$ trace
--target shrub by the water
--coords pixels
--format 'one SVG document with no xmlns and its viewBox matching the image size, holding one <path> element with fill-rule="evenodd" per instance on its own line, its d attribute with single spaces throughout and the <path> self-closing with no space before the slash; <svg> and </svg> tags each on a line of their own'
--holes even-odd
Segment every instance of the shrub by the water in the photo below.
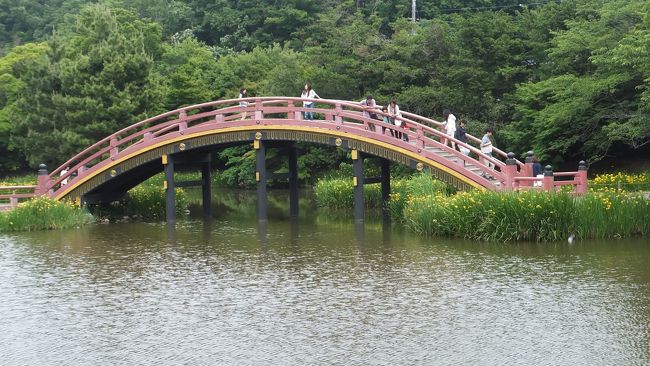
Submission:
<svg viewBox="0 0 650 366">
<path fill-rule="evenodd" d="M 614 192 L 595 192 L 576 198 L 576 211 L 574 217 L 574 221 L 577 234 L 587 238 L 610 238 L 634 236 L 650 236 L 650 201 L 641 194 Z"/>
<path fill-rule="evenodd" d="M 650 201 L 639 193 L 627 193 L 611 188 L 606 188 L 577 197 L 567 192 L 549 192 L 535 191 L 513 192 L 472 191 L 453 194 L 447 185 L 422 173 L 407 180 L 396 180 L 392 182 L 389 206 L 391 217 L 416 232 L 426 235 L 461 237 L 481 241 L 529 241 L 546 242 L 564 240 L 573 233 L 579 238 L 612 238 L 650 235 Z M 321 181 L 316 185 L 316 196 L 319 206 L 350 209 L 353 205 L 353 188 L 349 179 L 330 179 Z M 372 202 L 375 207 L 379 207 L 380 197 L 379 186 L 369 194 L 377 200 Z"/>
<path fill-rule="evenodd" d="M 590 191 L 595 191 L 612 190 L 633 192 L 634 191 L 650 191 L 650 173 L 630 174 L 619 172 L 615 174 L 599 174 L 589 182 Z"/>
<path fill-rule="evenodd" d="M 130 190 L 124 199 L 98 208 L 94 213 L 101 217 L 112 218 L 121 218 L 124 216 L 133 216 L 141 218 L 145 220 L 159 220 L 165 218 L 166 208 L 166 195 L 165 190 L 162 186 L 146 185 L 139 185 Z M 189 205 L 187 194 L 184 190 L 177 188 L 175 191 L 176 215 L 182 215 Z"/>
<path fill-rule="evenodd" d="M 573 233 L 579 238 L 609 238 L 650 235 L 650 202 L 642 197 L 617 194 L 593 193 L 578 197 L 565 193 L 553 193 L 537 191 L 510 192 L 471 191 L 449 196 L 414 196 L 407 200 L 403 213 L 405 225 L 415 231 L 428 235 L 456 236 L 475 240 L 494 241 L 541 241 L 545 242 L 563 240 Z"/>
<path fill-rule="evenodd" d="M 42 197 L 38 197 L 22 203 L 17 207 L 11 211 L 0 213 L 0 231 L 27 231 L 70 228 L 77 227 L 90 223 L 95 219 L 84 209 L 80 208 L 73 202 L 61 202 Z"/>
<path fill-rule="evenodd" d="M 394 220 L 403 220 L 403 212 L 406 205 L 407 201 L 413 197 L 423 197 L 440 195 L 445 196 L 451 193 L 451 189 L 448 185 L 441 181 L 432 179 L 428 174 L 417 174 L 408 179 L 402 179 L 391 181 L 391 192 L 389 204 L 389 212 Z"/>
<path fill-rule="evenodd" d="M 164 188 L 160 187 L 146 186 L 137 186 L 129 191 L 125 204 L 126 209 L 129 214 L 136 214 L 141 216 L 145 219 L 161 219 L 165 217 L 166 207 L 166 193 Z M 175 189 L 175 195 L 176 211 L 177 215 L 181 215 L 188 207 L 188 200 L 186 192 L 181 189 Z"/>
<path fill-rule="evenodd" d="M 568 237 L 573 211 L 573 198 L 566 194 L 550 194 L 541 192 L 501 193 L 477 191 L 463 192 L 450 196 L 413 196 L 407 202 L 403 213 L 405 225 L 415 231 L 428 235 L 454 236 L 477 240 L 494 241 L 553 241 Z"/>
<path fill-rule="evenodd" d="M 314 188 L 317 204 L 321 207 L 325 207 L 335 209 L 351 209 L 354 205 L 354 188 L 352 178 L 333 178 L 331 179 L 324 179 L 317 182 Z M 364 185 L 364 199 L 366 207 L 381 207 L 381 190 L 379 184 Z"/>
</svg>

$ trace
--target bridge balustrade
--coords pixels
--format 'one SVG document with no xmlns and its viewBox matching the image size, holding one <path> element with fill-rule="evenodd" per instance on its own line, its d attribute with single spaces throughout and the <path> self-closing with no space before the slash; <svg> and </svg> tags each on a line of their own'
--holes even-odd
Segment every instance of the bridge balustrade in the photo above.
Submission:
<svg viewBox="0 0 650 366">
<path fill-rule="evenodd" d="M 45 177 L 39 177 L 39 183 L 35 193 L 58 197 L 65 193 L 67 186 L 63 182 L 81 178 L 106 166 L 117 159 L 156 143 L 188 134 L 204 131 L 230 129 L 247 126 L 269 126 L 278 125 L 336 131 L 367 138 L 404 149 L 460 171 L 467 167 L 476 167 L 482 174 L 494 177 L 496 184 L 479 175 L 472 178 L 488 189 L 518 189 L 536 180 L 528 178 L 529 167 L 515 158 L 508 177 L 504 173 L 507 169 L 503 160 L 508 160 L 508 154 L 495 147 L 491 158 L 480 151 L 480 139 L 468 134 L 468 144 L 461 142 L 443 132 L 441 122 L 404 111 L 395 119 L 407 125 L 403 128 L 383 121 L 384 113 L 378 108 L 372 110 L 382 121 L 363 114 L 370 109 L 355 102 L 338 100 L 279 97 L 233 99 L 210 102 L 177 109 L 144 120 L 122 129 L 90 146 L 52 171 Z M 391 136 L 390 131 L 400 131 L 408 136 L 409 142 Z M 449 141 L 468 149 L 470 154 L 466 155 L 449 146 Z M 312 120 L 304 120 L 305 112 L 311 112 L 320 118 Z M 314 108 L 306 108 L 302 105 L 307 101 L 315 102 Z M 249 103 L 245 108 L 239 105 L 241 101 Z M 572 174 L 556 173 L 559 178 Z M 583 183 L 574 183 L 575 187 L 587 186 Z M 553 187 L 569 183 L 555 182 Z M 583 182 L 574 177 L 573 182 Z"/>
</svg>

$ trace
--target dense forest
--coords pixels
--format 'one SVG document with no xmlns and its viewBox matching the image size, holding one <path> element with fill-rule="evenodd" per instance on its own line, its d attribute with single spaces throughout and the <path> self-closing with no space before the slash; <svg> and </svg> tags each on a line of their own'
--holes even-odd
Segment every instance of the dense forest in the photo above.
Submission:
<svg viewBox="0 0 650 366">
<path fill-rule="evenodd" d="M 650 3 L 646 0 L 558 0 L 554 1 L 464 0 L 417 0 L 417 23 L 410 22 L 412 0 L 0 0 L 0 172 L 4 174 L 32 168 L 43 162 L 54 165 L 101 138 L 139 120 L 181 106 L 236 96 L 240 87 L 245 86 L 251 95 L 298 96 L 302 83 L 311 82 L 322 98 L 355 100 L 370 93 L 382 104 L 395 97 L 402 109 L 438 119 L 446 107 L 469 122 L 470 132 L 478 134 L 488 125 L 495 129 L 498 146 L 520 154 L 533 148 L 542 160 L 556 164 L 582 158 L 594 163 L 608 156 L 632 156 L 648 150 L 650 129 Z M 236 148 L 220 153 L 220 159 L 234 169 L 246 158 L 245 149 Z M 317 168 L 333 161 L 314 146 L 301 162 Z"/>
</svg>

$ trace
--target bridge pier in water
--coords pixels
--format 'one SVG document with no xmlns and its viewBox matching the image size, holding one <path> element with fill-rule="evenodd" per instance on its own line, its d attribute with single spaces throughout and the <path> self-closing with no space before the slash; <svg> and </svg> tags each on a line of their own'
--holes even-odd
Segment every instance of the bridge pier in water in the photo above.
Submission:
<svg viewBox="0 0 650 366">
<path fill-rule="evenodd" d="M 353 148 L 351 155 L 353 162 L 354 209 L 354 219 L 356 223 L 362 223 L 365 219 L 365 214 L 364 185 L 367 184 L 381 183 L 382 211 L 382 216 L 385 221 L 389 219 L 388 210 L 388 204 L 390 193 L 390 160 L 383 158 L 379 158 L 381 171 L 381 176 L 366 178 L 364 172 L 364 164 L 365 158 L 364 154 Z"/>
<path fill-rule="evenodd" d="M 267 169 L 267 163 L 266 154 L 268 146 L 266 141 L 260 139 L 256 139 L 253 144 L 256 154 L 256 170 L 257 192 L 257 205 L 258 221 L 263 222 L 268 221 L 268 200 L 267 183 L 268 179 L 277 178 L 288 178 L 289 185 L 290 217 L 297 217 L 299 213 L 299 195 L 298 166 L 297 161 L 298 153 L 295 144 L 291 143 L 285 146 L 279 147 L 286 150 L 288 161 L 288 177 L 280 174 L 269 173 Z"/>
<path fill-rule="evenodd" d="M 166 221 L 169 223 L 176 221 L 176 214 L 175 187 L 183 188 L 181 187 L 202 186 L 202 201 L 203 215 L 206 219 L 212 217 L 212 206 L 211 198 L 212 194 L 211 187 L 211 174 L 210 170 L 211 156 L 210 152 L 198 157 L 196 155 L 188 156 L 183 156 L 175 154 L 163 155 L 162 160 L 164 167 L 165 180 L 164 185 L 166 193 Z M 177 182 L 175 181 L 174 174 L 178 167 L 185 169 L 197 168 L 197 165 L 201 173 L 201 180 Z"/>
</svg>

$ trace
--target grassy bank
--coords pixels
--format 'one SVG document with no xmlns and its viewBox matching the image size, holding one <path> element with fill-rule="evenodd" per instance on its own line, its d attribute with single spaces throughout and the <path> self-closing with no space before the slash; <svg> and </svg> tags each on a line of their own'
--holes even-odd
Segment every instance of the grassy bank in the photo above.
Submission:
<svg viewBox="0 0 650 366">
<path fill-rule="evenodd" d="M 460 192 L 455 194 L 448 189 L 446 185 L 425 175 L 419 175 L 407 180 L 394 181 L 389 205 L 392 218 L 414 231 L 426 235 L 458 237 L 483 241 L 531 241 L 546 242 L 564 240 L 572 234 L 581 239 L 602 238 L 613 238 L 650 235 L 650 202 L 640 194 L 625 193 L 610 189 L 590 193 L 576 198 L 566 193 L 551 193 L 534 191 L 500 193 L 485 191 Z M 319 182 L 316 187 L 316 196 L 319 206 L 337 208 L 351 208 L 353 197 L 351 183 L 347 181 L 330 180 Z M 370 205 L 379 206 L 374 197 L 378 195 L 373 187 L 368 195 Z"/>
<path fill-rule="evenodd" d="M 79 227 L 94 221 L 93 217 L 87 210 L 77 207 L 74 203 L 68 202 L 61 202 L 46 198 L 36 198 L 22 203 L 16 208 L 7 212 L 0 212 L 0 232 L 25 231 L 59 229 Z"/>
</svg>

